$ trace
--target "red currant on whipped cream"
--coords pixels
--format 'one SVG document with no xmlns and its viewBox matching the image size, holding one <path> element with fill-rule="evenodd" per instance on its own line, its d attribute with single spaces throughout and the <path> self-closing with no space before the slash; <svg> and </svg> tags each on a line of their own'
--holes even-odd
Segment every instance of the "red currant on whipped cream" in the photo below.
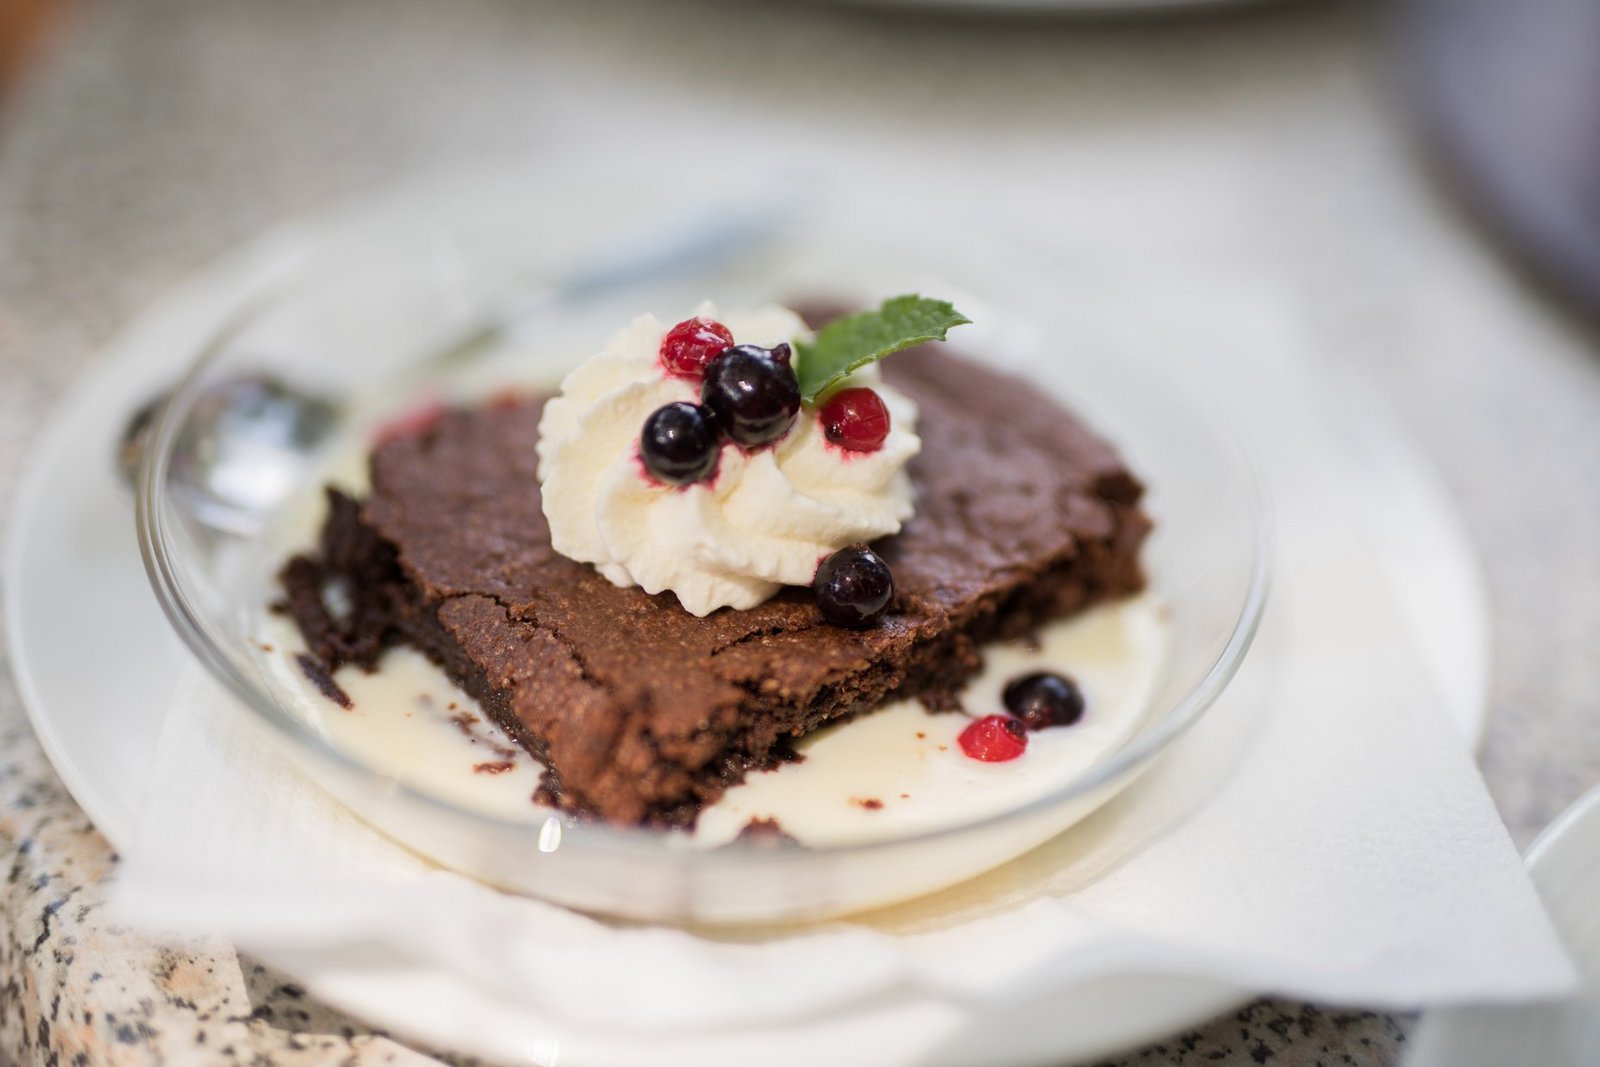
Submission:
<svg viewBox="0 0 1600 1067">
<path fill-rule="evenodd" d="M 1028 738 L 1025 727 L 1018 720 L 1002 715 L 990 715 L 976 720 L 964 729 L 958 739 L 964 753 L 971 758 L 985 762 L 1005 762 L 1020 757 L 1026 749 Z"/>
<path fill-rule="evenodd" d="M 701 378 L 707 363 L 734 344 L 732 332 L 719 322 L 703 317 L 696 317 L 678 323 L 667 332 L 660 346 L 660 359 L 669 374 L 684 378 L 695 379 Z"/>
<path fill-rule="evenodd" d="M 891 423 L 889 410 L 879 394 L 870 388 L 854 387 L 841 390 L 828 399 L 821 407 L 819 418 L 827 440 L 846 450 L 856 452 L 874 452 L 881 448 L 890 431 Z"/>
</svg>

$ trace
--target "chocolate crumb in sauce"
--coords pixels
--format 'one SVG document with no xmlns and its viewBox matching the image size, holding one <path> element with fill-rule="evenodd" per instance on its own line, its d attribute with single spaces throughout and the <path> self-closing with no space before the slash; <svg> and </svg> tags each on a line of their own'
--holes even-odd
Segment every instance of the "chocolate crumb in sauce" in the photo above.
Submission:
<svg viewBox="0 0 1600 1067">
<path fill-rule="evenodd" d="M 852 797 L 850 802 L 864 809 L 873 811 L 880 810 L 884 807 L 883 800 L 874 797 L 864 798 Z"/>
<path fill-rule="evenodd" d="M 474 773 L 496 775 L 501 774 L 514 769 L 515 764 L 509 760 L 493 761 L 475 764 L 473 768 Z"/>
<path fill-rule="evenodd" d="M 734 841 L 750 843 L 765 847 L 802 847 L 800 842 L 784 830 L 777 818 L 752 818 L 740 831 Z"/>
<path fill-rule="evenodd" d="M 354 705 L 351 699 L 332 677 L 320 662 L 306 653 L 300 653 L 295 656 L 295 661 L 303 673 L 323 695 L 346 710 L 352 710 Z"/>
</svg>

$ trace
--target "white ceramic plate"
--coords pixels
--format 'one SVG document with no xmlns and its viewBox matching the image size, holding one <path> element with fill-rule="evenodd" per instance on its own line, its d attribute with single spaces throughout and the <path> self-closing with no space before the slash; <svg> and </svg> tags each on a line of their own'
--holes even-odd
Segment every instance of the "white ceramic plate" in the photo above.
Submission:
<svg viewBox="0 0 1600 1067">
<path fill-rule="evenodd" d="M 411 216 L 442 193 L 431 186 L 370 199 L 314 223 L 281 230 L 247 247 L 185 285 L 137 320 L 108 350 L 56 413 L 33 456 L 15 503 L 4 572 L 10 653 L 19 687 L 40 740 L 69 790 L 112 843 L 127 849 L 142 795 L 143 780 L 177 673 L 188 661 L 148 588 L 134 541 L 131 514 L 111 468 L 112 448 L 129 410 L 173 377 L 188 354 L 249 296 L 287 275 L 312 252 L 360 247 L 366 256 L 398 217 Z M 1396 435 L 1372 419 L 1348 427 L 1353 459 L 1374 475 L 1370 491 L 1409 519 L 1388 526 L 1382 553 L 1406 579 L 1397 585 L 1408 616 L 1431 621 L 1419 651 L 1470 744 L 1481 730 L 1486 688 L 1488 617 L 1481 581 L 1468 542 L 1437 484 Z M 942 1051 L 940 1063 L 1024 1064 L 1066 1062 L 1154 1039 L 1225 1010 L 1246 998 L 1247 992 L 1200 979 L 1127 977 L 1078 989 L 1054 1002 L 994 1012 L 965 1029 L 960 1042 Z M 434 1002 L 450 995 L 451 982 L 438 974 L 392 973 L 382 981 L 354 966 L 341 984 L 338 961 L 321 961 L 319 993 L 350 1011 L 401 1028 L 385 1009 L 425 987 Z M 894 1026 L 916 1026 L 917 1010 L 859 1020 L 848 1014 L 808 1024 L 805 1039 L 822 1055 L 828 1041 L 894 1040 Z M 797 1036 L 746 1031 L 726 1037 L 759 1048 L 763 1042 Z M 461 1011 L 474 1011 L 471 995 L 462 989 Z M 95 657 L 94 670 L 83 669 L 85 649 Z"/>
<path fill-rule="evenodd" d="M 1569 808 L 1540 835 L 1526 854 L 1530 874 L 1580 973 L 1580 988 L 1571 999 L 1553 1003 L 1440 1010 L 1426 1015 L 1412 1041 L 1405 1067 L 1501 1067 L 1508 1064 L 1537 1064 L 1541 1067 L 1593 1067 L 1600 1062 L 1600 908 L 1600 791 L 1597 786 Z"/>
</svg>

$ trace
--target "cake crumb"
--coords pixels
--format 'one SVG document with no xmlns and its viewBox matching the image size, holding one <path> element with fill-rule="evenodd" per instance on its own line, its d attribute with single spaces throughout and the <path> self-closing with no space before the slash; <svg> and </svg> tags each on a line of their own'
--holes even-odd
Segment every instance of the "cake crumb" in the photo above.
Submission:
<svg viewBox="0 0 1600 1067">
<path fill-rule="evenodd" d="M 925 731 L 917 731 L 915 735 L 917 739 L 922 740 L 926 739 L 927 735 Z"/>
<path fill-rule="evenodd" d="M 353 701 L 337 683 L 320 661 L 305 653 L 296 654 L 295 661 L 303 673 L 323 695 L 345 710 L 353 710 L 354 706 Z"/>
<path fill-rule="evenodd" d="M 262 643 L 258 645 L 261 652 L 269 654 L 275 652 L 275 647 L 270 643 Z"/>
<path fill-rule="evenodd" d="M 852 797 L 850 802 L 864 809 L 873 811 L 880 810 L 884 807 L 883 801 L 875 797 L 862 798 L 856 797 Z"/>
<path fill-rule="evenodd" d="M 473 768 L 475 773 L 497 775 L 514 769 L 515 764 L 509 760 L 493 761 L 475 764 Z"/>
</svg>

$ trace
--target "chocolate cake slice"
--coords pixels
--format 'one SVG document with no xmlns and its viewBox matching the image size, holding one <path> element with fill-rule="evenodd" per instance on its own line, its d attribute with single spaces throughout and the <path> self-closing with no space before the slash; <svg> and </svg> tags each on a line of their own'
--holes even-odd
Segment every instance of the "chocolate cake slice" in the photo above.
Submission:
<svg viewBox="0 0 1600 1067">
<path fill-rule="evenodd" d="M 806 589 L 792 589 L 749 611 L 721 610 L 699 619 L 682 610 L 674 596 L 624 589 L 553 551 L 541 507 L 535 450 L 542 400 L 451 413 L 425 431 L 380 445 L 372 456 L 372 493 L 362 505 L 335 494 L 319 557 L 295 559 L 283 572 L 290 607 L 322 667 L 375 663 L 383 646 L 404 640 L 436 659 L 516 739 L 547 765 L 542 800 L 621 824 L 685 825 L 748 771 L 773 766 L 809 731 L 900 697 L 918 696 L 933 708 L 951 707 L 961 683 L 978 669 L 984 642 L 1025 635 L 1043 624 L 1142 587 L 1138 551 L 1150 525 L 1139 505 L 1142 487 L 1107 443 L 1029 384 L 926 349 L 898 357 L 885 366 L 887 380 L 919 403 L 923 451 L 911 466 L 918 511 L 900 534 L 875 545 L 896 576 L 897 602 L 878 627 L 858 632 L 825 624 Z M 344 583 L 351 609 L 334 618 L 324 605 L 327 584 Z"/>
</svg>

